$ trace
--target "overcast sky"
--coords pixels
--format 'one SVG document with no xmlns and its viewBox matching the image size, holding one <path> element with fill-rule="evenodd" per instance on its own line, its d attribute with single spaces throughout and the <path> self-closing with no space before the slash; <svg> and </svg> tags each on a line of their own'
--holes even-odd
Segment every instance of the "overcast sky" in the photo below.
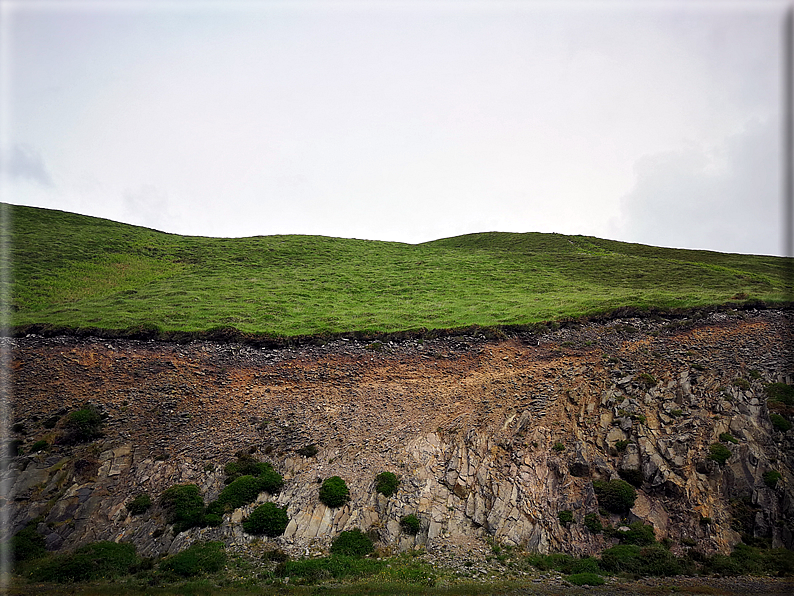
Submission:
<svg viewBox="0 0 794 596">
<path fill-rule="evenodd" d="M 83 213 L 181 234 L 232 237 L 292 233 L 418 242 L 478 231 L 549 232 L 590 235 L 654 245 L 783 255 L 782 190 L 782 31 L 787 2 L 547 2 L 217 2 L 47 2 L 2 0 L 2 98 L 1 145 L 2 201 Z"/>
</svg>

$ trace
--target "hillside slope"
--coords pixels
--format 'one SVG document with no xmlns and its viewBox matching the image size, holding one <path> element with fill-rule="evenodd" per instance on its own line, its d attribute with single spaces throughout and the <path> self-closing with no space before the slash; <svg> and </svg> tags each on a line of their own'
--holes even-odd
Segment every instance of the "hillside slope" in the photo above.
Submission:
<svg viewBox="0 0 794 596">
<path fill-rule="evenodd" d="M 101 219 L 43 209 L 5 205 L 12 226 L 3 229 L 11 261 L 10 324 L 17 326 L 43 324 L 73 328 L 122 329 L 139 326 L 166 331 L 200 331 L 229 326 L 245 332 L 287 336 L 372 331 L 380 332 L 524 324 L 605 312 L 621 307 L 681 308 L 745 300 L 781 301 L 791 299 L 790 259 L 656 248 L 580 236 L 492 233 L 466 235 L 417 245 L 311 236 L 275 236 L 232 239 L 179 236 Z"/>
<path fill-rule="evenodd" d="M 686 329 L 669 320 L 627 319 L 493 341 L 479 335 L 379 345 L 340 340 L 321 346 L 274 350 L 200 342 L 184 345 L 118 340 L 31 337 L 11 339 L 15 431 L 25 453 L 38 441 L 52 442 L 64 433 L 65 414 L 89 400 L 105 413 L 104 438 L 82 445 L 51 444 L 49 450 L 17 456 L 5 472 L 15 483 L 7 531 L 17 531 L 39 515 L 49 549 L 65 549 L 96 539 L 133 541 L 144 555 L 177 552 L 195 540 L 221 540 L 245 552 L 278 546 L 296 555 L 324 551 L 337 533 L 357 527 L 374 535 L 382 549 L 397 551 L 424 545 L 430 554 L 458 565 L 489 540 L 537 551 L 598 552 L 617 540 L 585 528 L 586 514 L 614 527 L 636 519 L 653 524 L 658 539 L 669 538 L 673 551 L 728 552 L 742 538 L 790 548 L 794 545 L 794 432 L 774 428 L 764 390 L 766 383 L 793 381 L 791 313 L 769 310 L 718 312 Z M 283 537 L 259 540 L 243 531 L 240 521 L 253 510 L 252 504 L 225 513 L 221 526 L 174 532 L 157 500 L 164 490 L 178 483 L 196 483 L 206 503 L 216 498 L 224 485 L 224 467 L 241 452 L 271 463 L 286 479 L 279 494 L 258 497 L 287 507 L 290 522 Z M 609 513 L 595 494 L 593 481 L 614 479 L 630 475 L 638 485 L 635 505 L 625 514 Z M 351 490 L 351 501 L 333 510 L 318 501 L 319 481 L 334 475 L 344 478 Z M 374 492 L 374 477 L 382 471 L 394 471 L 401 479 L 397 494 L 388 498 Z M 124 505 L 145 491 L 156 505 L 143 515 L 131 515 Z M 415 513 L 422 522 L 416 537 L 401 531 L 400 518 Z M 715 442 L 729 452 L 723 466 L 708 456 Z M 558 513 L 571 510 L 574 523 L 561 525 Z M 777 484 L 767 482 L 763 474 L 775 470 L 782 475 Z M 298 450 L 316 443 L 317 453 L 300 455 Z"/>
</svg>

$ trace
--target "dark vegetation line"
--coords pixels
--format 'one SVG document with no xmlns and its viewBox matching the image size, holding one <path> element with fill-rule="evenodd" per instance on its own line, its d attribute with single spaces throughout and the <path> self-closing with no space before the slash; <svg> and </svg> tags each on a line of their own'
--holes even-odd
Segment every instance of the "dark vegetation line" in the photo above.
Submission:
<svg viewBox="0 0 794 596">
<path fill-rule="evenodd" d="M 136 325 L 123 329 L 109 329 L 94 327 L 82 327 L 44 323 L 17 325 L 0 330 L 0 336 L 11 337 L 24 337 L 30 334 L 46 337 L 63 336 L 81 338 L 118 339 L 184 344 L 196 341 L 204 341 L 222 344 L 239 344 L 259 348 L 277 349 L 281 348 L 320 345 L 342 339 L 372 342 L 400 342 L 412 340 L 430 340 L 445 337 L 482 336 L 488 339 L 502 339 L 513 336 L 535 336 L 561 328 L 572 328 L 590 323 L 603 323 L 624 318 L 638 318 L 658 321 L 673 320 L 670 329 L 683 330 L 693 327 L 713 313 L 731 310 L 794 310 L 794 302 L 784 302 L 769 304 L 760 300 L 749 300 L 739 303 L 730 302 L 719 305 L 673 309 L 622 307 L 602 314 L 525 324 L 485 326 L 475 325 L 442 329 L 414 329 L 394 332 L 354 331 L 334 333 L 328 332 L 293 336 L 275 335 L 267 333 L 243 332 L 232 326 L 221 326 L 202 331 L 182 331 L 164 330 L 153 324 Z"/>
</svg>

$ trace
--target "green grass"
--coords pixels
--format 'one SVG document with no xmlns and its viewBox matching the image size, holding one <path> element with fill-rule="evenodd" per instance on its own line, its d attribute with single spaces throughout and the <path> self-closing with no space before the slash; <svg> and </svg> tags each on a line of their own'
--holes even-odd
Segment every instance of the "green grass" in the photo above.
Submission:
<svg viewBox="0 0 794 596">
<path fill-rule="evenodd" d="M 313 236 L 273 236 L 233 239 L 180 236 L 60 211 L 5 205 L 11 224 L 2 230 L 10 245 L 12 281 L 10 323 L 16 326 L 39 324 L 82 328 L 121 329 L 142 325 L 175 332 L 203 331 L 219 327 L 233 327 L 243 332 L 285 336 L 353 332 L 378 332 L 524 324 L 607 312 L 620 307 L 686 308 L 724 303 L 739 295 L 772 303 L 790 300 L 792 287 L 787 271 L 792 259 L 659 248 L 579 236 L 533 233 L 482 233 L 449 238 L 417 245 Z"/>
</svg>

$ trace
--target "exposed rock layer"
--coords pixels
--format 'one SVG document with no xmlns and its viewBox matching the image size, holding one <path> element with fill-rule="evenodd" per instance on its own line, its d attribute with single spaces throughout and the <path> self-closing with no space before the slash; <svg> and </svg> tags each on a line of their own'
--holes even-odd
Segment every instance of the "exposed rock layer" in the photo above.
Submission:
<svg viewBox="0 0 794 596">
<path fill-rule="evenodd" d="M 642 520 L 653 523 L 658 539 L 669 538 L 677 550 L 693 543 L 704 552 L 729 551 L 744 532 L 788 548 L 794 546 L 793 434 L 772 430 L 762 386 L 768 382 L 792 382 L 789 314 L 773 311 L 716 313 L 689 330 L 677 331 L 661 320 L 628 319 L 494 341 L 474 336 L 386 345 L 338 341 L 322 347 L 274 350 L 205 343 L 183 345 L 148 342 L 29 337 L 12 340 L 13 421 L 28 448 L 36 439 L 57 439 L 61 428 L 47 429 L 44 422 L 90 401 L 106 412 L 105 437 L 91 445 L 55 446 L 48 452 L 15 458 L 5 473 L 13 485 L 9 529 L 14 532 L 38 515 L 50 549 L 69 548 L 95 539 L 132 540 L 145 555 L 172 552 L 197 539 L 219 539 L 242 546 L 255 539 L 243 532 L 241 522 L 254 505 L 227 514 L 221 527 L 190 530 L 174 537 L 157 506 L 145 515 L 129 516 L 125 504 L 142 491 L 156 497 L 174 483 L 196 483 L 209 503 L 223 488 L 223 465 L 252 448 L 285 476 L 285 487 L 277 496 L 259 495 L 286 506 L 291 521 L 279 543 L 290 552 L 322 552 L 340 531 L 357 527 L 372 533 L 385 551 L 486 538 L 544 552 L 597 553 L 608 540 L 585 529 L 584 516 L 599 510 L 591 481 L 618 478 L 619 470 L 640 470 L 645 479 L 627 521 Z M 346 479 L 352 501 L 332 510 L 318 502 L 319 481 L 335 474 Z M 374 476 L 388 469 L 402 478 L 398 493 L 388 499 L 374 492 Z M 727 431 L 739 442 L 725 444 L 732 454 L 724 468 L 707 458 L 709 446 Z M 411 512 L 419 515 L 423 528 L 415 538 L 402 532 L 398 520 Z M 761 476 L 773 468 L 784 476 L 774 489 L 767 486 Z M 320 449 L 315 457 L 303 458 L 295 450 L 315 442 Z M 557 520 L 559 511 L 572 510 L 576 521 L 566 527 Z M 630 441 L 623 451 L 616 449 L 617 441 Z M 621 524 L 614 514 L 603 523 Z"/>
</svg>

